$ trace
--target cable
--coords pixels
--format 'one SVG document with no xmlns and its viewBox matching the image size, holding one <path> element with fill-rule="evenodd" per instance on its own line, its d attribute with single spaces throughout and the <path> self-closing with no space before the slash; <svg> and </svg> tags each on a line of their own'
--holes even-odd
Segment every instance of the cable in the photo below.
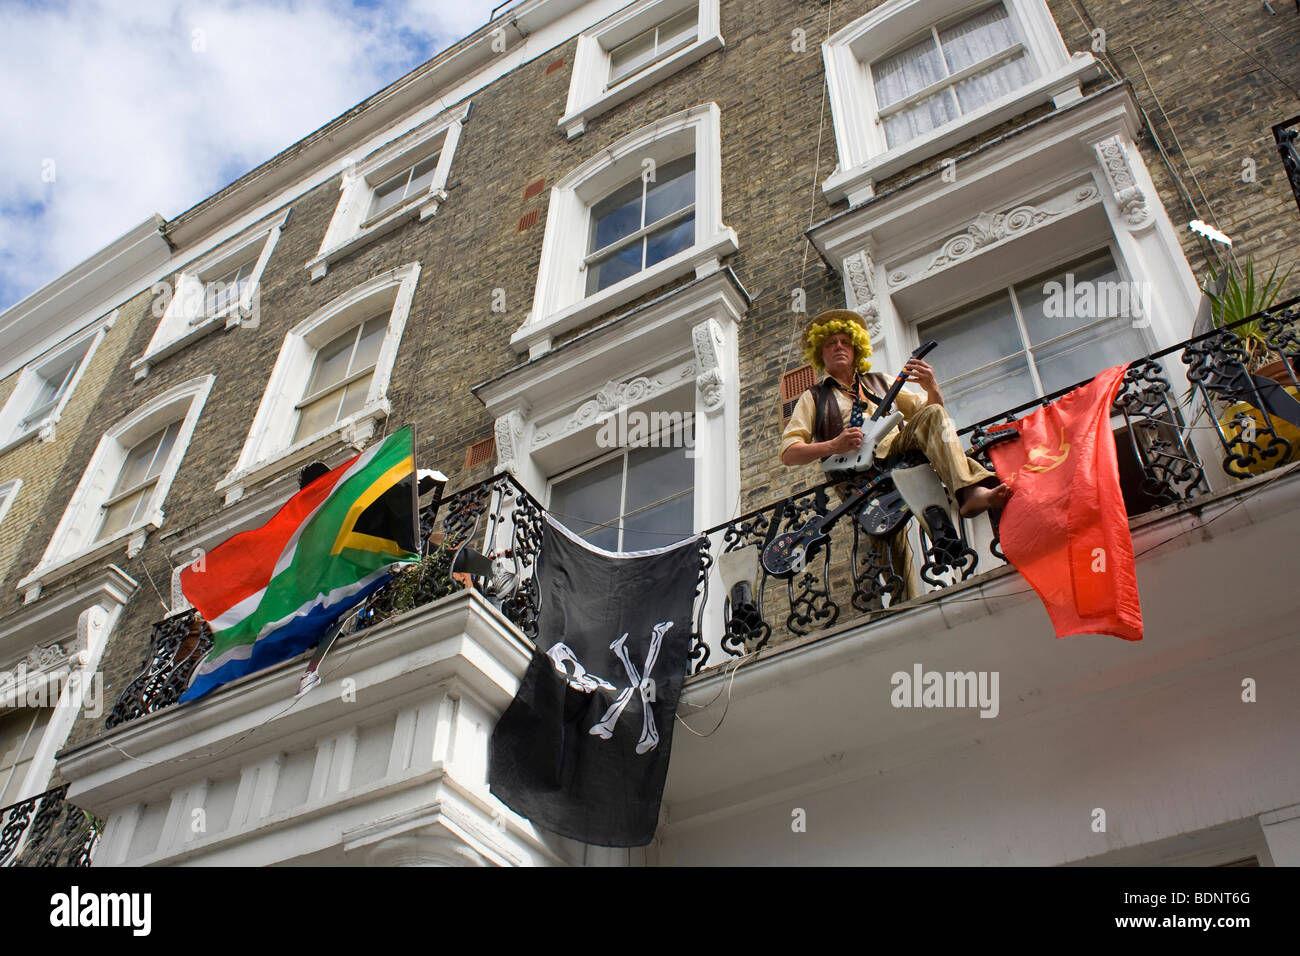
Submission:
<svg viewBox="0 0 1300 956">
<path fill-rule="evenodd" d="M 809 229 L 813 225 L 815 214 L 818 183 L 820 171 L 820 154 L 825 125 L 825 114 L 828 84 L 823 77 L 821 103 L 810 201 L 809 220 Z M 801 314 L 805 313 L 792 312 L 790 334 L 780 366 L 784 370 L 788 370 L 791 360 L 791 356 L 798 337 Z M 806 269 L 812 241 L 805 235 L 804 242 L 803 259 L 800 270 L 799 289 L 803 291 L 806 275 Z M 829 40 L 832 32 L 832 10 L 834 0 L 827 0 L 827 16 L 826 39 Z M 778 388 L 776 403 L 777 418 L 779 422 L 782 399 Z M 737 508 L 740 504 L 738 495 Z"/>
<path fill-rule="evenodd" d="M 1270 69 L 1256 57 L 1238 44 L 1212 21 L 1208 19 L 1202 11 L 1193 0 L 1188 0 L 1188 4 L 1204 22 L 1233 46 L 1290 91 L 1300 100 L 1300 91 Z M 1175 4 L 1175 8 L 1181 10 L 1181 5 Z"/>
<path fill-rule="evenodd" d="M 741 657 L 734 659 L 734 666 L 728 679 L 726 687 L 727 701 L 722 713 L 714 727 L 707 732 L 700 732 L 691 727 L 679 714 L 675 714 L 676 720 L 691 733 L 697 737 L 706 738 L 711 736 L 719 730 L 726 718 L 731 702 L 735 675 L 741 666 L 755 659 L 755 654 L 749 654 Z M 720 688 L 718 693 L 708 704 L 687 706 L 695 706 L 700 710 L 705 709 L 717 701 L 723 692 Z"/>
</svg>

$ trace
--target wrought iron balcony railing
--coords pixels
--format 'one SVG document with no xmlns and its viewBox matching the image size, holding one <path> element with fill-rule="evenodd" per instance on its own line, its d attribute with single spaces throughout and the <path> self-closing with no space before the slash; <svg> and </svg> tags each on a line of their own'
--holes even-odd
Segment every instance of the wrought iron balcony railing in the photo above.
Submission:
<svg viewBox="0 0 1300 956">
<path fill-rule="evenodd" d="M 786 580 L 770 576 L 757 560 L 758 551 L 776 537 L 832 510 L 833 481 L 795 493 L 706 531 L 705 566 L 690 662 L 693 674 L 710 665 L 714 650 L 724 658 L 744 655 L 770 643 L 828 628 L 851 615 L 896 613 L 906 607 L 908 596 L 953 587 L 981 570 L 980 549 L 1001 565 L 995 517 L 958 521 L 956 536 L 934 541 L 918 530 L 912 540 L 918 570 L 912 573 L 905 556 L 892 558 L 854 521 L 844 523 L 810 564 Z M 1254 374 L 1242 337 L 1286 363 L 1283 382 L 1300 394 L 1300 316 L 1293 300 L 1270 311 L 1132 362 L 1114 404 L 1124 489 L 1131 516 L 1211 491 L 1200 452 L 1218 447 L 1226 474 L 1244 478 L 1300 457 L 1300 435 L 1270 410 L 1269 386 Z M 430 602 L 472 583 L 530 638 L 536 635 L 537 592 L 532 575 L 541 541 L 543 507 L 507 473 L 480 482 L 420 512 L 426 552 L 422 561 L 375 595 L 348 626 L 354 631 L 374 627 L 390 616 Z M 206 627 L 192 612 L 157 624 L 143 666 L 110 714 L 108 727 L 175 702 L 210 643 Z M 1072 389 L 1065 389 L 964 429 L 971 455 L 989 466 L 990 429 Z M 461 550 L 487 540 L 499 560 L 491 575 L 453 574 Z M 1180 357 L 1190 388 L 1177 396 L 1162 360 Z M 709 605 L 708 569 L 718 562 L 727 591 Z M 1198 443 L 1186 437 L 1195 430 L 1207 438 Z M 1209 423 L 1197 424 L 1208 409 Z"/>
<path fill-rule="evenodd" d="M 65 799 L 68 788 L 66 784 L 0 810 L 0 866 L 88 866 L 99 839 L 100 825 L 98 821 Z"/>
<path fill-rule="evenodd" d="M 1300 115 L 1272 127 L 1273 132 L 1282 163 L 1298 207 L 1300 207 L 1300 149 L 1297 145 L 1297 140 L 1300 135 Z"/>
</svg>

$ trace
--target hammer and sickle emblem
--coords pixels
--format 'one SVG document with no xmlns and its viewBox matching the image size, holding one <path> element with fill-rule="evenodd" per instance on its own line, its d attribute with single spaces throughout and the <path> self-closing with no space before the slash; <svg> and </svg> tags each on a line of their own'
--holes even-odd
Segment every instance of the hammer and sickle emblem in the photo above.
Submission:
<svg viewBox="0 0 1300 956">
<path fill-rule="evenodd" d="M 1058 454 L 1054 454 L 1048 446 L 1039 444 L 1030 449 L 1026 463 L 1017 474 L 1008 479 L 1008 483 L 1025 472 L 1034 473 L 1043 473 L 1053 470 L 1066 462 L 1072 445 L 1065 441 L 1064 427 L 1060 431 Z"/>
</svg>

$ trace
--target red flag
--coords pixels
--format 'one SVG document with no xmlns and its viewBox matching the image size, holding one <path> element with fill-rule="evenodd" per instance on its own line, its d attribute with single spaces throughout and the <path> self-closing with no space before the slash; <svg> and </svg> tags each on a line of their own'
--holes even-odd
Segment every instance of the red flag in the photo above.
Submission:
<svg viewBox="0 0 1300 956">
<path fill-rule="evenodd" d="M 999 523 L 1002 552 L 1037 591 L 1049 614 L 1058 638 L 1076 634 L 1106 634 L 1134 641 L 1142 639 L 1142 622 L 1129 524 L 1119 484 L 1116 449 L 1110 426 L 1110 410 L 1127 366 L 1123 365 L 1102 372 L 1090 383 L 1004 427 L 1017 429 L 1021 438 L 992 446 L 989 451 L 999 477 L 1014 490 Z"/>
</svg>

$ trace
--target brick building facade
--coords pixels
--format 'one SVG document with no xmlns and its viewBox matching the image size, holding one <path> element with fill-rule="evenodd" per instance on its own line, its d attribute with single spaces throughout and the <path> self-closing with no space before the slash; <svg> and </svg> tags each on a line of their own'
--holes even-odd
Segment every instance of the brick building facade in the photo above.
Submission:
<svg viewBox="0 0 1300 956">
<path fill-rule="evenodd" d="M 694 463 L 693 526 L 650 533 L 701 532 L 819 481 L 819 470 L 780 465 L 781 376 L 802 364 L 797 338 L 811 313 L 847 306 L 868 315 L 880 371 L 898 368 L 920 329 L 961 329 L 972 306 L 1088 260 L 1152 291 L 1146 325 L 1130 334 L 1132 359 L 1191 337 L 1200 279 L 1226 250 L 1187 228 L 1197 218 L 1231 236 L 1237 261 L 1294 267 L 1297 212 L 1270 128 L 1300 111 L 1288 81 L 1300 56 L 1300 32 L 1290 11 L 1094 0 L 883 2 L 528 0 L 162 228 L 172 251 L 164 268 L 142 269 L 71 403 L 54 449 L 36 445 L 0 457 L 0 482 L 21 472 L 25 497 L 0 524 L 0 632 L 32 633 L 42 607 L 67 605 L 62 624 L 99 605 L 107 566 L 134 583 L 106 606 L 106 646 L 97 668 L 109 706 L 140 671 L 154 624 L 181 608 L 171 582 L 191 555 L 264 520 L 296 489 L 298 468 L 317 457 L 333 465 L 394 427 L 415 422 L 419 466 L 440 469 L 458 490 L 506 468 L 544 505 L 558 483 L 600 457 L 589 403 L 608 413 L 638 386 L 645 408 L 693 412 L 706 442 Z M 139 801 L 123 798 L 94 754 L 133 731 L 85 713 L 65 733 L 76 776 L 54 767 L 46 786 L 68 781 L 108 823 L 109 862 L 158 861 L 206 852 L 169 817 L 203 803 L 190 778 L 143 771 Z M 690 237 L 669 246 L 666 257 L 605 285 L 586 276 L 607 267 L 579 235 L 603 199 L 652 168 L 674 170 L 690 156 L 691 172 Z M 312 395 L 308 374 L 321 352 L 377 319 L 383 341 L 361 405 L 304 439 L 289 426 Z M 145 501 L 108 541 L 94 530 L 112 503 L 122 457 L 176 428 Z M 588 859 L 512 823 L 515 861 Z M 665 49 L 617 81 L 628 43 Z M 924 132 L 924 95 L 958 115 Z M 886 63 L 914 87 L 884 106 Z M 213 838 L 210 860 L 240 861 L 238 838 Z M 927 41 L 946 53 L 936 80 L 919 67 Z M 977 70 L 1005 70 L 1009 91 L 989 94 Z M 469 446 L 491 439 L 498 456 L 467 467 Z M 1059 859 L 1028 850 L 1009 859 L 1058 863 L 1092 853 L 1069 849 Z M 669 840 L 647 862 L 696 859 Z M 471 839 L 452 856 L 497 859 Z M 242 307 L 207 291 L 228 278 Z M 1110 355 L 1090 340 L 1069 346 L 1085 356 Z M 1051 392 L 1044 355 L 1036 396 Z M 1231 480 L 1216 470 L 1209 485 L 1230 492 Z M 1280 300 L 1300 289 L 1300 274 L 1291 274 Z M 423 175 L 419 191 L 383 205 Z M 960 43 L 975 65 L 954 66 Z M 307 860 L 343 862 L 325 848 Z M 1133 851 L 1122 839 L 1095 852 Z M 1006 28 L 1011 43 L 984 55 Z M 718 860 L 746 858 L 715 845 Z M 221 764 L 242 782 L 251 771 Z"/>
</svg>

